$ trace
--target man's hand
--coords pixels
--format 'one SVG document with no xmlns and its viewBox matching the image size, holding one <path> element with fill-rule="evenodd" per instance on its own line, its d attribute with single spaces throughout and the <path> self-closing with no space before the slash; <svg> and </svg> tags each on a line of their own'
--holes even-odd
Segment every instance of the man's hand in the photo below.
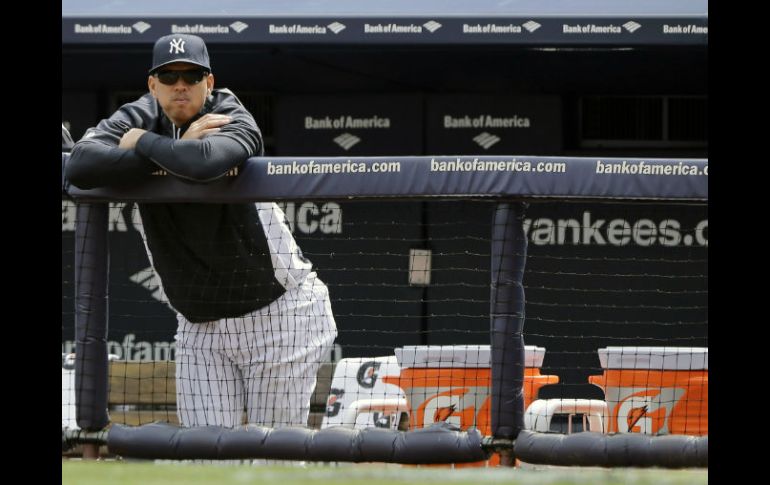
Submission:
<svg viewBox="0 0 770 485">
<path fill-rule="evenodd" d="M 132 128 L 122 136 L 121 141 L 120 139 L 119 147 L 125 149 L 134 149 L 138 140 L 147 130 L 136 128 Z"/>
<path fill-rule="evenodd" d="M 182 139 L 192 140 L 195 139 L 199 139 L 207 135 L 220 131 L 220 127 L 231 122 L 232 118 L 226 115 L 209 113 L 192 123 L 188 129 L 182 137 Z"/>
</svg>

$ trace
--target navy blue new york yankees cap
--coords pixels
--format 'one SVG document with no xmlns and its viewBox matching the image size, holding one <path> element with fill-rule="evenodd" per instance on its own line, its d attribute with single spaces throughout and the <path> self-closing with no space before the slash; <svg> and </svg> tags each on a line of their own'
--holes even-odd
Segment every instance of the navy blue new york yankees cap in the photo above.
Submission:
<svg viewBox="0 0 770 485">
<path fill-rule="evenodd" d="M 185 62 L 200 66 L 211 72 L 209 57 L 206 45 L 202 38 L 194 35 L 184 34 L 171 34 L 162 37 L 156 41 L 153 50 L 153 58 L 152 67 L 148 73 L 152 74 L 162 66 L 176 62 Z"/>
</svg>

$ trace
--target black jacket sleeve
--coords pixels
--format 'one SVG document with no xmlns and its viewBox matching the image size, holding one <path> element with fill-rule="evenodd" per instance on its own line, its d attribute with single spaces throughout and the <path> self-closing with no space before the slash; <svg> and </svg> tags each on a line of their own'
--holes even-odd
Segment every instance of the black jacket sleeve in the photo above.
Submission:
<svg viewBox="0 0 770 485">
<path fill-rule="evenodd" d="M 65 167 L 65 176 L 70 183 L 82 189 L 88 189 L 106 186 L 115 186 L 129 184 L 159 168 L 148 159 L 139 155 L 132 150 L 127 150 L 98 143 L 77 143 L 74 148 L 69 160 Z"/>
<path fill-rule="evenodd" d="M 264 154 L 261 134 L 253 118 L 231 91 L 224 89 L 215 91 L 215 95 L 209 97 L 203 111 L 230 115 L 233 121 L 222 127 L 221 131 L 198 140 L 187 140 L 175 139 L 159 134 L 161 114 L 154 99 L 149 94 L 134 102 L 123 106 L 108 119 L 102 121 L 94 128 L 89 129 L 81 140 L 76 143 L 65 169 L 65 176 L 74 185 L 82 189 L 132 184 L 161 168 L 182 179 L 197 182 L 208 182 L 223 176 L 231 169 L 243 163 L 248 157 Z M 130 150 L 118 148 L 123 135 L 133 127 L 148 130 L 139 139 L 135 148 Z"/>
<path fill-rule="evenodd" d="M 72 184 L 82 189 L 129 184 L 158 169 L 153 162 L 132 150 L 122 149 L 118 146 L 123 135 L 132 128 L 152 129 L 151 121 L 148 115 L 144 114 L 140 106 L 124 105 L 109 118 L 101 121 L 97 126 L 86 131 L 85 135 L 75 144 L 65 168 L 65 177 Z"/>
<path fill-rule="evenodd" d="M 193 140 L 173 139 L 150 132 L 141 136 L 137 143 L 135 151 L 177 177 L 190 181 L 202 183 L 209 182 L 224 176 L 228 171 L 244 162 L 248 157 L 263 155 L 264 151 L 261 133 L 253 117 L 229 89 L 219 89 L 207 101 L 203 111 L 231 116 L 231 122 L 222 126 L 220 131 L 201 139 Z"/>
<path fill-rule="evenodd" d="M 180 178 L 200 183 L 212 181 L 224 175 L 231 169 L 241 164 L 251 155 L 242 144 L 229 136 L 222 136 L 212 135 L 196 140 L 175 140 L 149 131 L 139 138 L 135 151 L 139 154 L 146 157 L 170 173 Z"/>
</svg>

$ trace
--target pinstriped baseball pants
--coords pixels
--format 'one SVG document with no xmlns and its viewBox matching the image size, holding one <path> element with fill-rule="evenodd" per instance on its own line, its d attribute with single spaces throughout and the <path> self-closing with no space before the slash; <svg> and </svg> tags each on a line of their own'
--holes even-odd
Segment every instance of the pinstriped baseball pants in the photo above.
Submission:
<svg viewBox="0 0 770 485">
<path fill-rule="evenodd" d="M 307 424 L 311 396 L 316 384 L 316 375 L 322 359 L 331 346 L 337 333 L 326 286 L 312 272 L 299 286 L 289 289 L 271 304 L 245 316 L 198 324 L 189 322 L 179 314 L 176 341 L 176 388 L 178 417 L 183 426 L 216 425 L 234 427 L 241 425 L 245 408 L 248 423 L 271 427 Z"/>
</svg>

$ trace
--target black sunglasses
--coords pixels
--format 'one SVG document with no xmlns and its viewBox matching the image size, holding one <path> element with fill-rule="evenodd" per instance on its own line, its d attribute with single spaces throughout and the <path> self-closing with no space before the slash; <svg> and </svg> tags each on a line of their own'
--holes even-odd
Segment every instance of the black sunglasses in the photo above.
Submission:
<svg viewBox="0 0 770 485">
<path fill-rule="evenodd" d="M 208 75 L 208 71 L 204 70 L 185 70 L 181 71 L 173 70 L 156 71 L 155 75 L 162 84 L 169 85 L 173 85 L 177 83 L 180 77 L 181 77 L 186 84 L 190 85 L 194 85 L 200 82 L 204 77 Z"/>
</svg>

